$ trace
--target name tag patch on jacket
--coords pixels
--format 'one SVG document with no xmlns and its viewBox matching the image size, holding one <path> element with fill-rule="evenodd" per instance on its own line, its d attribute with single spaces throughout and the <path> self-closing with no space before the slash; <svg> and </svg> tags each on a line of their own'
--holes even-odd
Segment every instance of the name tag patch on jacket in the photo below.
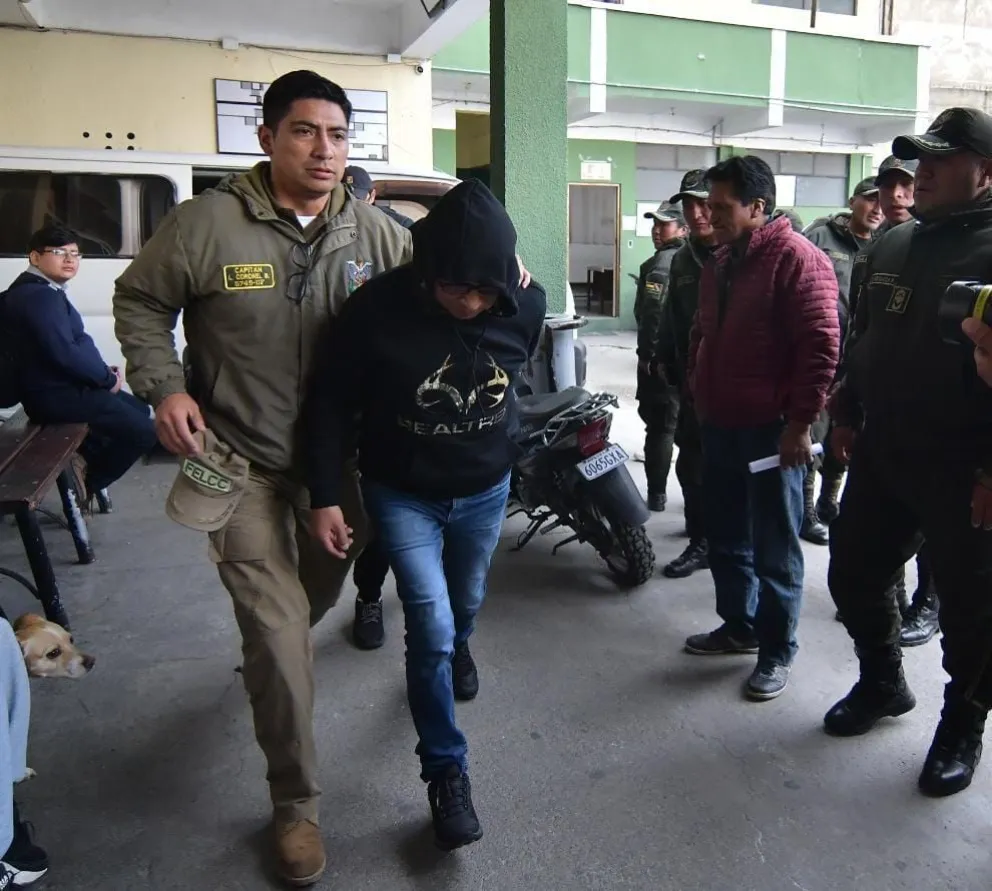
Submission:
<svg viewBox="0 0 992 891">
<path fill-rule="evenodd" d="M 849 254 L 837 251 L 829 251 L 828 254 L 831 259 L 837 262 L 846 262 L 851 259 Z"/>
<path fill-rule="evenodd" d="M 349 295 L 369 281 L 372 276 L 373 266 L 372 262 L 359 260 L 355 261 L 349 260 L 346 265 L 347 271 L 347 285 Z"/>
<path fill-rule="evenodd" d="M 270 289 L 275 287 L 275 279 L 274 268 L 272 264 L 255 263 L 257 264 L 242 264 L 224 265 L 223 270 L 225 289 L 231 291 Z"/>
</svg>

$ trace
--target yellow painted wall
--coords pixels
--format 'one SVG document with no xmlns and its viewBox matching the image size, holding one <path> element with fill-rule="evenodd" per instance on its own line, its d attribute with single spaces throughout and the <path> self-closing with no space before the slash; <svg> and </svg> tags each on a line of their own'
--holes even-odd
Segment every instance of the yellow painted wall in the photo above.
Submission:
<svg viewBox="0 0 992 891">
<path fill-rule="evenodd" d="M 213 153 L 217 152 L 213 78 L 269 82 L 279 75 L 297 68 L 311 68 L 348 89 L 386 90 L 389 94 L 389 163 L 397 166 L 430 167 L 432 162 L 432 104 L 430 72 L 419 75 L 407 64 L 390 64 L 379 58 L 246 48 L 228 52 L 215 45 L 202 42 L 0 29 L 0 145 L 51 147 L 113 148 L 186 153 Z"/>
<path fill-rule="evenodd" d="M 490 163 L 490 117 L 488 113 L 466 112 L 459 111 L 456 115 L 456 153 L 458 170 L 485 166 Z"/>
</svg>

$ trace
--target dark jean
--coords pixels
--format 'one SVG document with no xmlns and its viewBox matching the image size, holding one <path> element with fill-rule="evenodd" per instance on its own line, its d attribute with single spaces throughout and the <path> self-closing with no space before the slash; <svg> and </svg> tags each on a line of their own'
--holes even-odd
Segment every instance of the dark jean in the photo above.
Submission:
<svg viewBox="0 0 992 891">
<path fill-rule="evenodd" d="M 490 562 L 498 542 L 508 497 L 509 475 L 498 485 L 474 496 L 432 501 L 367 480 L 362 483 L 365 505 L 395 577 L 405 616 L 407 691 L 411 712 L 419 738 L 417 753 L 421 760 L 423 780 L 427 781 L 443 773 L 454 763 L 467 773 L 467 741 L 455 722 L 451 664 L 456 645 L 466 642 L 474 629 L 474 619 L 485 597 Z"/>
<path fill-rule="evenodd" d="M 752 474 L 747 467 L 751 461 L 778 453 L 782 425 L 778 423 L 759 427 L 732 429 L 703 425 L 702 432 L 704 460 L 703 479 L 705 505 L 704 509 L 718 614 L 737 637 L 756 637 L 759 645 L 759 662 L 789 665 L 797 652 L 796 633 L 802 600 L 804 561 L 799 536 L 803 513 L 804 467 L 774 469 Z"/>
<path fill-rule="evenodd" d="M 133 464 L 153 449 L 157 442 L 154 422 L 147 405 L 125 390 L 113 394 L 108 390 L 62 388 L 29 394 L 24 400 L 25 410 L 31 420 L 40 423 L 88 423 L 89 433 L 78 451 L 87 463 L 87 487 L 90 492 L 96 492 L 109 486 L 125 474 Z"/>
</svg>

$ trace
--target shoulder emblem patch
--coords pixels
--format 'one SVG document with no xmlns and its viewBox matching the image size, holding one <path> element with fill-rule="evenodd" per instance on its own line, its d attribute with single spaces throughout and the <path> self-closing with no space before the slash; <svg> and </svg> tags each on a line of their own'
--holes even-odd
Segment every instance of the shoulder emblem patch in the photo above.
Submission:
<svg viewBox="0 0 992 891">
<path fill-rule="evenodd" d="M 892 288 L 892 293 L 886 307 L 886 311 L 898 314 L 904 314 L 906 310 L 914 289 L 901 286 L 897 286 Z"/>
<path fill-rule="evenodd" d="M 373 269 L 373 265 L 371 261 L 354 260 L 348 260 L 346 265 L 347 271 L 347 287 L 349 295 L 353 293 L 360 287 L 369 281 L 372 276 Z"/>
<path fill-rule="evenodd" d="M 240 264 L 224 265 L 223 272 L 225 289 L 231 291 L 271 289 L 275 287 L 274 265 L 265 263 L 254 263 L 252 264 Z"/>
</svg>

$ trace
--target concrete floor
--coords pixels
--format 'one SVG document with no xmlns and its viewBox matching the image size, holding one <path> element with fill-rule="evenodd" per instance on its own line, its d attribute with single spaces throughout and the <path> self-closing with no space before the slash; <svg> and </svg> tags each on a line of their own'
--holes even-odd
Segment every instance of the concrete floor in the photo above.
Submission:
<svg viewBox="0 0 992 891">
<path fill-rule="evenodd" d="M 599 889 L 659 891 L 881 891 L 889 889 L 988 889 L 991 885 L 992 767 L 963 795 L 935 803 L 916 794 L 915 781 L 936 717 L 943 680 L 937 643 L 907 654 L 908 673 L 921 702 L 914 713 L 856 741 L 826 738 L 821 714 L 855 679 L 851 647 L 825 591 L 826 550 L 807 547 L 807 595 L 798 661 L 787 695 L 765 705 L 744 702 L 740 692 L 753 658 L 701 659 L 680 652 L 685 635 L 715 626 L 709 574 L 674 583 L 659 577 L 634 593 L 617 592 L 594 553 L 571 545 L 552 558 L 547 537 L 514 554 L 510 544 L 523 523 L 513 520 L 494 562 L 489 597 L 474 644 L 483 684 L 479 699 L 458 709 L 473 748 L 473 779 L 486 837 L 474 847 L 444 857 L 433 850 L 403 683 L 401 614 L 391 589 L 387 597 L 388 644 L 377 653 L 356 653 L 345 640 L 352 606 L 350 596 L 316 630 L 317 726 L 324 788 L 322 819 L 331 863 L 322 887 L 353 891 Z M 227 600 L 198 536 L 168 522 L 161 509 L 174 469 L 157 465 L 139 468 L 114 490 L 116 513 L 91 521 L 99 562 L 73 567 L 70 538 L 52 528 L 49 538 L 78 641 L 98 658 L 97 670 L 83 681 L 35 681 L 30 762 L 40 776 L 18 789 L 22 807 L 54 861 L 46 887 L 68 891 L 271 888 L 262 860 L 268 811 L 264 775 L 238 673 L 239 643 Z M 630 336 L 589 337 L 593 385 L 618 391 L 625 403 L 615 425 L 621 442 L 633 450 L 640 435 L 631 402 L 635 360 Z M 650 521 L 660 566 L 683 548 L 680 492 L 672 475 L 669 511 Z M 29 596 L 4 579 L 0 596 L 11 617 L 33 607 Z M 0 565 L 23 566 L 16 536 L 10 528 L 0 544 Z"/>
</svg>

